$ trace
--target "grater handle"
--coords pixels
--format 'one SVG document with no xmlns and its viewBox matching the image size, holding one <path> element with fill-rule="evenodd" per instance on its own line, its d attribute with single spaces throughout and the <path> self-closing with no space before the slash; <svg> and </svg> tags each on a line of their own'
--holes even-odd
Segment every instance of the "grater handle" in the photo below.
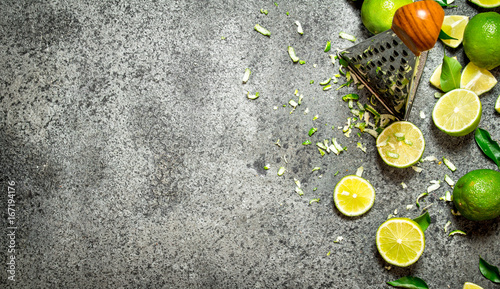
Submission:
<svg viewBox="0 0 500 289">
<path fill-rule="evenodd" d="M 431 49 L 437 41 L 444 18 L 444 11 L 440 5 L 434 0 L 427 0 L 416 2 L 403 6 L 396 11 L 393 20 L 391 28 L 412 52 L 417 56 L 419 56 L 421 52 Z"/>
</svg>

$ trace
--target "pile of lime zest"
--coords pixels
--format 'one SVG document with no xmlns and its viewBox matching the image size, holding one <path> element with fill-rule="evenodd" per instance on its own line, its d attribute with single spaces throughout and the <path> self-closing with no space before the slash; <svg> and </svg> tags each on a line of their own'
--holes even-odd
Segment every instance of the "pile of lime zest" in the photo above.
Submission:
<svg viewBox="0 0 500 289">
<path fill-rule="evenodd" d="M 257 23 L 254 27 L 255 30 L 265 36 L 270 36 L 271 34 L 271 32 L 267 29 L 258 24 Z"/>
<path fill-rule="evenodd" d="M 248 90 L 247 94 L 247 98 L 253 100 L 257 99 L 259 96 L 260 94 L 261 93 L 257 92 L 253 95 L 252 96 Z"/>
<path fill-rule="evenodd" d="M 450 160 L 445 157 L 443 157 L 443 162 L 452 172 L 456 171 L 457 168 L 455 166 Z"/>
<path fill-rule="evenodd" d="M 251 70 L 248 68 L 246 68 L 245 71 L 242 81 L 243 84 L 247 83 L 247 81 L 248 81 L 251 74 Z"/>
<path fill-rule="evenodd" d="M 282 176 L 285 172 L 286 171 L 285 167 L 280 167 L 278 170 L 277 174 L 278 176 Z"/>
<path fill-rule="evenodd" d="M 356 174 L 358 177 L 362 177 L 362 174 L 364 170 L 364 168 L 365 167 L 361 166 L 357 169 Z"/>
<path fill-rule="evenodd" d="M 294 48 L 292 46 L 288 46 L 288 53 L 292 61 L 295 63 L 299 61 L 299 58 L 296 56 Z"/>
<path fill-rule="evenodd" d="M 312 136 L 317 130 L 317 128 L 314 128 L 314 127 L 310 129 L 308 133 L 309 136 Z"/>
<path fill-rule="evenodd" d="M 436 190 L 440 188 L 440 186 L 441 180 L 432 180 L 430 181 L 432 185 L 430 185 L 427 189 L 427 193 L 429 193 Z"/>
<path fill-rule="evenodd" d="M 421 198 L 427 196 L 428 194 L 429 193 L 425 192 L 421 194 L 417 197 L 416 202 L 417 209 L 418 208 L 420 208 L 420 204 L 419 202 Z"/>
<path fill-rule="evenodd" d="M 458 235 L 456 234 L 461 235 L 467 235 L 464 231 L 460 230 L 454 230 L 450 232 L 449 235 L 449 236 Z"/>
<path fill-rule="evenodd" d="M 320 200 L 320 198 L 314 198 L 316 199 L 312 199 L 309 201 L 309 205 L 310 205 L 315 202 L 319 202 Z"/>
<path fill-rule="evenodd" d="M 299 21 L 295 21 L 295 23 L 297 26 L 297 32 L 301 35 L 303 35 L 303 30 L 301 25 Z"/>
<path fill-rule="evenodd" d="M 452 188 L 454 187 L 455 183 L 447 174 L 445 174 L 444 181 Z"/>
</svg>

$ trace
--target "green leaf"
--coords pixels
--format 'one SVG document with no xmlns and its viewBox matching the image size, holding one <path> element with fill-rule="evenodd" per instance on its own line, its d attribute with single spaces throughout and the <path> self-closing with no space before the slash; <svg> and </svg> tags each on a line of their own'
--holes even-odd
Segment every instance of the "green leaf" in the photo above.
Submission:
<svg viewBox="0 0 500 289">
<path fill-rule="evenodd" d="M 426 213 L 414 219 L 414 221 L 418 223 L 424 232 L 429 226 L 431 222 L 430 216 L 428 212 L 426 212 Z"/>
<path fill-rule="evenodd" d="M 425 281 L 417 277 L 407 276 L 391 282 L 386 283 L 392 286 L 401 288 L 422 289 L 428 289 L 428 287 Z"/>
<path fill-rule="evenodd" d="M 440 30 L 439 37 L 439 39 L 444 40 L 458 40 L 455 38 L 450 36 L 442 30 Z"/>
<path fill-rule="evenodd" d="M 483 259 L 479 256 L 479 268 L 483 276 L 487 278 L 489 280 L 495 283 L 500 283 L 500 273 L 498 267 L 493 266 L 488 263 Z"/>
<path fill-rule="evenodd" d="M 475 131 L 475 138 L 476 142 L 483 152 L 485 154 L 496 163 L 500 170 L 500 147 L 498 143 L 496 141 L 492 140 L 490 134 L 486 130 L 479 128 Z"/>
<path fill-rule="evenodd" d="M 458 7 L 455 5 L 449 5 L 446 0 L 435 0 L 440 6 L 445 7 L 451 7 L 449 8 Z"/>
<path fill-rule="evenodd" d="M 440 78 L 441 87 L 443 92 L 447 92 L 457 88 L 460 88 L 460 84 L 461 72 L 462 67 L 459 62 L 455 59 L 444 55 L 443 60 L 442 68 L 442 72 Z"/>
</svg>

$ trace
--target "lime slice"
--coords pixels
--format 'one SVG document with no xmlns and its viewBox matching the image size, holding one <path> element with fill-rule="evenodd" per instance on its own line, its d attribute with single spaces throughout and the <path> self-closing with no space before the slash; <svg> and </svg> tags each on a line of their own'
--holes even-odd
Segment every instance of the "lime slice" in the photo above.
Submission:
<svg viewBox="0 0 500 289">
<path fill-rule="evenodd" d="M 458 40 L 453 40 L 449 39 L 447 40 L 442 40 L 444 44 L 454 48 L 458 47 L 462 42 L 465 28 L 469 20 L 469 17 L 460 15 L 452 15 L 448 16 L 445 16 L 441 29 L 447 34 L 452 37 Z"/>
<path fill-rule="evenodd" d="M 477 66 L 471 62 L 464 68 L 461 77 L 460 88 L 462 88 L 470 90 L 477 94 L 478 96 L 492 89 L 496 85 L 497 81 L 495 77 L 487 70 L 483 68 Z"/>
<path fill-rule="evenodd" d="M 367 180 L 355 175 L 349 175 L 340 180 L 335 187 L 333 195 L 335 205 L 341 213 L 347 216 L 358 216 L 363 214 L 369 210 L 373 206 L 375 198 L 375 191 L 372 185 Z"/>
<path fill-rule="evenodd" d="M 495 109 L 499 114 L 500 112 L 500 94 L 499 97 L 498 97 L 495 105 Z"/>
<path fill-rule="evenodd" d="M 441 90 L 442 90 L 440 83 L 440 79 L 442 71 L 442 64 L 441 64 L 437 66 L 432 75 L 430 79 L 430 83 L 435 87 Z M 455 56 L 451 57 L 454 58 L 456 61 L 457 57 Z"/>
<path fill-rule="evenodd" d="M 481 7 L 486 8 L 492 8 L 500 6 L 500 0 L 468 0 L 471 2 Z"/>
<path fill-rule="evenodd" d="M 464 89 L 456 89 L 447 93 L 438 100 L 435 105 L 433 110 L 432 117 L 435 125 L 444 132 L 452 136 L 463 136 L 473 131 L 478 125 L 481 119 L 482 107 L 478 96 L 474 92 Z"/>
<path fill-rule="evenodd" d="M 376 235 L 376 243 L 378 251 L 385 261 L 393 265 L 401 267 L 406 267 L 414 263 L 419 259 L 423 252 L 425 247 L 425 237 L 422 228 L 413 220 L 406 218 L 391 218 L 382 224 L 378 229 Z"/>
<path fill-rule="evenodd" d="M 425 141 L 422 132 L 412 123 L 405 121 L 399 121 L 393 123 L 384 129 L 377 139 L 376 144 L 379 154 L 386 164 L 393 167 L 404 168 L 412 166 L 419 161 L 423 154 L 425 147 Z"/>
<path fill-rule="evenodd" d="M 483 289 L 483 288 L 475 284 L 470 282 L 465 282 L 467 283 L 464 283 L 463 289 Z"/>
</svg>

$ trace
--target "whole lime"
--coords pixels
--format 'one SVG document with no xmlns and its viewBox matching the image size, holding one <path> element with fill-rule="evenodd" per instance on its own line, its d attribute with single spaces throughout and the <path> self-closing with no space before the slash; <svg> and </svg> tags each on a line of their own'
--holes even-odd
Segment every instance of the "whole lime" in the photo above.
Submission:
<svg viewBox="0 0 500 289">
<path fill-rule="evenodd" d="M 464 50 L 469 60 L 479 67 L 490 70 L 500 65 L 500 14 L 496 12 L 484 12 L 476 15 L 471 19 L 465 28 L 463 42 Z"/>
<path fill-rule="evenodd" d="M 369 31 L 375 34 L 385 31 L 391 28 L 393 18 L 395 13 L 397 9 L 405 5 L 409 4 L 413 2 L 412 0 L 365 0 L 362 5 L 361 12 L 361 18 L 364 25 Z"/>
<path fill-rule="evenodd" d="M 488 169 L 481 169 L 472 171 L 461 177 L 455 185 L 453 192 L 453 201 L 456 207 L 461 214 L 468 219 L 476 221 L 487 220 L 495 218 L 500 215 L 500 172 Z"/>
</svg>

